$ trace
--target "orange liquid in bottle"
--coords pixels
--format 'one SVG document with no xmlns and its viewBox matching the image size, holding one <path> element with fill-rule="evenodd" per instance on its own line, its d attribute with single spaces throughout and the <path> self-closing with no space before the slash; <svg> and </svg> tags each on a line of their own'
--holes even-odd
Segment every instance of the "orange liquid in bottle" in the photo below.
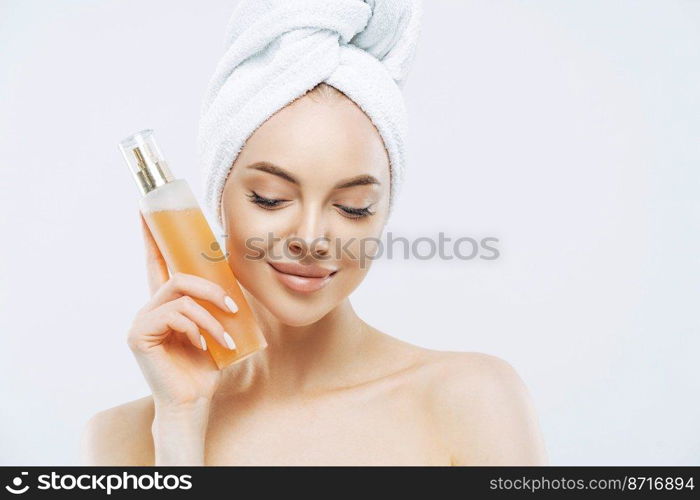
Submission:
<svg viewBox="0 0 700 500">
<path fill-rule="evenodd" d="M 194 297 L 195 301 L 201 305 L 217 319 L 234 341 L 236 348 L 231 350 L 223 346 L 206 330 L 200 330 L 206 341 L 208 351 L 219 369 L 238 361 L 266 347 L 267 343 L 259 327 L 236 279 L 210 228 L 208 223 L 199 207 L 190 207 L 181 209 L 148 211 L 141 211 L 171 272 L 180 272 L 196 275 L 216 283 L 222 287 L 238 306 L 238 312 L 232 313 L 224 310 L 208 301 Z"/>
</svg>

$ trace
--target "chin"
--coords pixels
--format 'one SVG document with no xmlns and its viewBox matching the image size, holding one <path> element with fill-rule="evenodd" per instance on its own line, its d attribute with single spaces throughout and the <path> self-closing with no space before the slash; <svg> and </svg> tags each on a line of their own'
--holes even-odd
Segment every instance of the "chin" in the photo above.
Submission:
<svg viewBox="0 0 700 500">
<path fill-rule="evenodd" d="M 283 324 L 288 326 L 299 327 L 307 326 L 317 322 L 330 312 L 333 308 L 329 306 L 317 306 L 306 304 L 300 304 L 297 302 L 290 302 L 272 298 L 270 304 L 266 306 L 270 313 Z"/>
<path fill-rule="evenodd" d="M 317 322 L 333 310 L 347 298 L 345 282 L 330 282 L 326 287 L 310 293 L 291 290 L 269 276 L 261 276 L 256 283 L 256 289 L 253 293 L 257 300 L 276 318 L 283 324 L 296 327 L 306 326 Z"/>
<path fill-rule="evenodd" d="M 294 281 L 290 284 L 288 280 L 280 278 L 270 267 L 267 263 L 257 263 L 255 268 L 251 267 L 243 268 L 247 273 L 241 273 L 240 280 L 242 286 L 245 282 L 250 285 L 245 287 L 258 302 L 266 308 L 268 312 L 284 325 L 299 327 L 310 325 L 320 320 L 345 300 L 361 281 L 363 276 L 358 276 L 349 269 L 340 270 L 323 286 L 317 289 L 309 290 L 298 289 Z"/>
</svg>

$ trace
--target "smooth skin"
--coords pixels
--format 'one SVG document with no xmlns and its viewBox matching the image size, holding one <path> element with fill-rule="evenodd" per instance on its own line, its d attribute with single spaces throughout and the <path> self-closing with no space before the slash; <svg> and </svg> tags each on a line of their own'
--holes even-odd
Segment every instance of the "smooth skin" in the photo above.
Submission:
<svg viewBox="0 0 700 500">
<path fill-rule="evenodd" d="M 277 112 L 252 135 L 237 158 L 225 186 L 222 204 L 228 260 L 267 339 L 268 348 L 219 372 L 200 343 L 198 329 L 207 329 L 225 347 L 222 326 L 191 298 L 207 299 L 227 312 L 224 290 L 205 279 L 183 274 L 168 275 L 166 265 L 142 217 L 151 300 L 135 315 L 127 339 L 153 394 L 94 414 L 85 426 L 82 443 L 85 464 L 94 465 L 546 465 L 546 451 L 529 391 L 512 366 L 496 356 L 474 352 L 439 351 L 412 345 L 380 331 L 359 319 L 348 298 L 372 267 L 346 255 L 339 255 L 323 243 L 381 236 L 388 215 L 389 161 L 378 131 L 360 108 L 344 96 L 322 98 L 311 92 Z M 326 286 L 314 292 L 297 292 L 280 283 L 270 265 L 277 258 L 315 263 L 339 270 Z M 264 258 L 251 261 L 246 241 L 271 233 L 278 237 L 262 245 Z M 336 189 L 337 182 L 363 175 L 374 177 L 377 182 Z M 296 182 L 253 166 L 275 164 Z"/>
</svg>

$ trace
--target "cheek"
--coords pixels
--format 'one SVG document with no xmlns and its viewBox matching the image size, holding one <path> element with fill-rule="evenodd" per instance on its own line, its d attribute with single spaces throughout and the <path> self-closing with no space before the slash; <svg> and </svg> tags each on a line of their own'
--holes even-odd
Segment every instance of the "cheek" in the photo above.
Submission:
<svg viewBox="0 0 700 500">
<path fill-rule="evenodd" d="M 233 260 L 240 263 L 244 257 L 260 259 L 260 250 L 265 248 L 263 240 L 267 233 L 275 230 L 269 227 L 269 220 L 261 210 L 246 199 L 244 193 L 234 190 L 226 199 L 225 213 L 226 243 Z"/>
<path fill-rule="evenodd" d="M 354 230 L 346 231 L 343 235 L 339 235 L 337 239 L 333 241 L 334 247 L 331 249 L 333 254 L 342 264 L 343 268 L 350 269 L 356 269 L 365 272 L 369 266 L 373 258 L 377 255 L 382 243 L 380 239 L 381 233 L 381 228 L 373 226 L 369 228 L 361 228 Z"/>
<path fill-rule="evenodd" d="M 250 264 L 260 264 L 261 250 L 264 250 L 264 244 L 261 240 L 260 228 L 253 217 L 249 217 L 248 208 L 239 203 L 234 206 L 228 204 L 226 208 L 225 231 L 225 241 L 229 264 L 237 278 L 242 282 L 249 281 L 246 277 L 255 272 L 256 267 Z"/>
<path fill-rule="evenodd" d="M 324 300 L 325 308 L 328 309 L 333 307 L 349 296 L 362 282 L 365 278 L 369 270 L 370 261 L 366 259 L 363 265 L 361 258 L 349 257 L 347 256 L 339 262 L 341 269 L 327 288 Z M 353 252 L 356 256 L 355 250 Z"/>
</svg>

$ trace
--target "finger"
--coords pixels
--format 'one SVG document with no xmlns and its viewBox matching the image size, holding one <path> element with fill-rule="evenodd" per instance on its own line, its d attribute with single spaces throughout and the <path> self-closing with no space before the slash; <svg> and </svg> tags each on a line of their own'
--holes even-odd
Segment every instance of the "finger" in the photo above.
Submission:
<svg viewBox="0 0 700 500">
<path fill-rule="evenodd" d="M 144 316 L 141 321 L 140 326 L 138 330 L 130 330 L 127 341 L 131 349 L 145 351 L 152 347 L 162 344 L 174 331 L 183 333 L 194 346 L 201 350 L 205 350 L 206 344 L 200 340 L 201 333 L 195 322 L 175 309 L 158 310 Z M 145 331 L 149 333 L 141 333 Z"/>
<path fill-rule="evenodd" d="M 152 297 L 162 285 L 168 280 L 169 276 L 167 265 L 147 224 L 141 212 L 139 212 L 146 253 L 146 261 L 147 279 L 150 293 Z"/>
<path fill-rule="evenodd" d="M 176 311 L 167 312 L 167 324 L 171 329 L 185 334 L 192 345 L 201 350 L 206 350 L 206 343 L 197 326 L 198 325 L 185 315 Z"/>
<path fill-rule="evenodd" d="M 168 303 L 165 307 L 174 309 L 188 318 L 192 321 L 201 329 L 209 333 L 224 347 L 230 350 L 225 337 L 228 333 L 224 329 L 220 322 L 195 299 L 189 296 L 183 296 Z"/>
<path fill-rule="evenodd" d="M 234 313 L 238 311 L 238 307 L 235 302 L 220 285 L 209 280 L 195 275 L 176 272 L 170 277 L 166 283 L 157 290 L 147 307 L 152 309 L 173 300 L 185 295 L 200 299 L 209 301 L 224 311 L 230 313 Z"/>
</svg>

